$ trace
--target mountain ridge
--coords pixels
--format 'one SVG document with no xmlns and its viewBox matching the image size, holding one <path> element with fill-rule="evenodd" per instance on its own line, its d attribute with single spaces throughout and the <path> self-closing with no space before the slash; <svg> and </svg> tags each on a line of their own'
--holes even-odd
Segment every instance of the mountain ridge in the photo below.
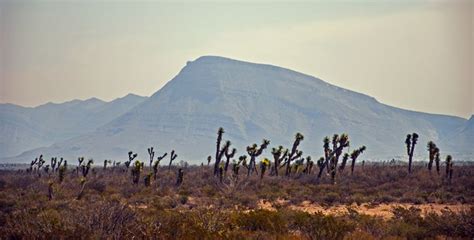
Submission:
<svg viewBox="0 0 474 240">
<path fill-rule="evenodd" d="M 424 158 L 425 142 L 432 139 L 446 152 L 456 153 L 452 143 L 446 144 L 444 140 L 455 135 L 467 121 L 460 117 L 425 113 L 397 108 L 379 102 L 373 97 L 330 84 L 318 78 L 281 67 L 265 64 L 257 64 L 222 57 L 204 56 L 192 61 L 188 61 L 176 76 L 150 97 L 92 132 L 53 144 L 51 147 L 30 151 L 10 160 L 15 161 L 30 158 L 40 152 L 71 157 L 88 154 L 90 157 L 122 159 L 129 150 L 138 152 L 142 159 L 146 157 L 146 148 L 151 146 L 164 151 L 176 150 L 182 159 L 195 163 L 212 153 L 215 142 L 215 133 L 218 127 L 222 127 L 226 130 L 225 139 L 230 139 L 239 150 L 238 154 L 245 154 L 241 151 L 246 146 L 265 138 L 271 139 L 271 146 L 282 144 L 288 146 L 296 132 L 301 132 L 306 136 L 301 146 L 304 152 L 315 157 L 322 154 L 322 137 L 336 133 L 347 132 L 352 139 L 353 147 L 364 145 L 368 147 L 366 159 L 404 158 L 404 141 L 406 134 L 417 131 L 420 135 L 420 144 L 416 149 L 418 156 Z"/>
</svg>

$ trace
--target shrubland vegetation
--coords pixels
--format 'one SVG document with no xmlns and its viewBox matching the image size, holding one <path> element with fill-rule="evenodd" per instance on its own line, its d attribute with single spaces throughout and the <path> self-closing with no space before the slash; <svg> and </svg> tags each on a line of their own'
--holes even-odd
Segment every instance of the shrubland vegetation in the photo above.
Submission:
<svg viewBox="0 0 474 240">
<path fill-rule="evenodd" d="M 147 164 L 137 159 L 137 154 L 130 151 L 124 163 L 104 159 L 103 167 L 94 166 L 94 160 L 78 157 L 77 166 L 68 164 L 66 160 L 53 157 L 48 164 L 41 155 L 26 169 L 17 171 L 6 170 L 0 171 L 0 237 L 8 239 L 67 239 L 72 238 L 157 239 L 416 239 L 444 237 L 470 239 L 474 234 L 474 166 L 454 165 L 452 156 L 447 156 L 443 165 L 440 159 L 440 149 L 432 142 L 428 142 L 427 153 L 429 161 L 426 165 L 412 164 L 413 151 L 418 139 L 417 133 L 410 134 L 406 141 L 409 164 L 402 164 L 394 161 L 381 163 L 357 162 L 358 157 L 367 149 L 364 145 L 351 152 L 345 152 L 350 143 L 349 136 L 344 134 L 323 138 L 322 145 L 325 154 L 314 164 L 311 156 L 305 156 L 299 146 L 305 137 L 298 132 L 290 149 L 280 146 L 269 149 L 270 141 L 265 139 L 259 144 L 251 144 L 240 156 L 230 141 L 224 141 L 224 129 L 218 129 L 215 157 L 209 156 L 201 166 L 189 165 L 183 161 L 173 164 L 179 155 L 173 150 L 170 154 L 160 153 L 155 161 L 155 147 L 148 148 L 149 160 Z M 411 203 L 410 207 L 393 206 L 391 219 L 370 215 L 356 210 L 354 206 L 365 204 L 372 206 L 395 203 Z M 324 207 L 347 205 L 347 211 L 343 214 L 310 213 L 292 208 L 305 202 Z M 452 211 L 448 208 L 440 212 L 422 213 L 417 205 L 434 204 L 452 204 L 469 206 L 460 211 Z M 274 159 L 258 159 L 264 151 L 270 151 Z M 261 201 L 272 202 L 273 209 L 265 209 L 260 206 Z M 168 156 L 170 162 L 164 166 L 159 163 Z"/>
</svg>

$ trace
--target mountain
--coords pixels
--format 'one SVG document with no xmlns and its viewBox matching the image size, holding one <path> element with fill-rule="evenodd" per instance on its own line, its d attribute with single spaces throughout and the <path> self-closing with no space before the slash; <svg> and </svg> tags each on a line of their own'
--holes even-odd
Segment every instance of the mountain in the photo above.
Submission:
<svg viewBox="0 0 474 240">
<path fill-rule="evenodd" d="M 105 124 L 128 111 L 146 98 L 136 95 L 130 94 L 126 96 L 110 102 L 105 102 L 96 98 L 92 98 L 84 101 L 79 100 L 75 100 L 59 104 L 49 103 L 33 108 L 28 108 L 10 104 L 0 104 L 0 137 L 0 158 L 17 155 L 25 151 L 40 147 L 45 147 L 57 142 L 63 141 L 70 138 L 93 132 L 96 128 Z"/>
<path fill-rule="evenodd" d="M 104 159 L 126 160 L 128 150 L 138 152 L 140 159 L 145 160 L 149 157 L 146 152 L 147 147 L 154 146 L 158 154 L 175 149 L 178 154 L 178 159 L 198 164 L 214 152 L 217 128 L 222 126 L 225 130 L 224 139 L 229 140 L 238 148 L 237 155 L 245 154 L 245 146 L 255 143 L 260 143 L 263 138 L 271 139 L 271 147 L 281 144 L 289 148 L 296 132 L 304 133 L 305 138 L 301 145 L 304 155 L 311 155 L 315 158 L 322 155 L 322 140 L 324 136 L 336 133 L 349 133 L 352 149 L 365 144 L 368 148 L 362 159 L 375 160 L 385 160 L 395 158 L 404 158 L 405 152 L 404 141 L 407 133 L 417 132 L 421 137 L 416 148 L 415 158 L 426 158 L 426 143 L 430 140 L 434 140 L 444 153 L 456 152 L 472 153 L 471 148 L 452 148 L 452 140 L 465 126 L 468 121 L 462 118 L 449 116 L 423 113 L 400 109 L 380 103 L 372 97 L 335 86 L 314 77 L 276 66 L 239 61 L 221 57 L 205 56 L 189 63 L 170 81 L 152 96 L 123 114 L 93 131 L 64 141 L 59 141 L 51 146 L 26 152 L 16 157 L 3 160 L 26 162 L 40 154 L 62 156 L 72 159 L 82 156 Z"/>
</svg>

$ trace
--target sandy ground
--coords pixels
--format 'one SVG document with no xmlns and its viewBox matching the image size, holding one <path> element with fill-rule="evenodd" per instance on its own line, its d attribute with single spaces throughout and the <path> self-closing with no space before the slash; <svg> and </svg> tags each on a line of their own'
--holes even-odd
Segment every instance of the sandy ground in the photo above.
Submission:
<svg viewBox="0 0 474 240">
<path fill-rule="evenodd" d="M 420 209 L 422 216 L 428 213 L 434 213 L 441 214 L 443 210 L 449 210 L 455 212 L 459 212 L 465 210 L 469 210 L 474 205 L 462 204 L 451 205 L 441 204 L 413 204 L 399 203 L 381 204 L 373 205 L 365 203 L 359 206 L 355 204 L 349 206 L 345 205 L 338 205 L 326 207 L 305 201 L 298 205 L 288 205 L 288 201 L 282 200 L 280 199 L 273 203 L 268 201 L 260 200 L 258 206 L 259 208 L 269 210 L 276 210 L 275 206 L 278 205 L 283 206 L 287 205 L 290 209 L 303 211 L 310 213 L 322 212 L 324 214 L 342 215 L 348 213 L 348 208 L 351 208 L 362 214 L 374 216 L 379 216 L 385 219 L 389 219 L 393 217 L 392 209 L 395 207 L 402 207 L 407 208 L 414 207 Z"/>
</svg>

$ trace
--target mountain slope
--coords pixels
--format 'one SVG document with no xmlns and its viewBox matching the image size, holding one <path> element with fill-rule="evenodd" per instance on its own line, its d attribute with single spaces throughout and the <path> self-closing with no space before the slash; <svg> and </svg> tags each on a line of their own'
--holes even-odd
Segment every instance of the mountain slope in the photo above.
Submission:
<svg viewBox="0 0 474 240">
<path fill-rule="evenodd" d="M 364 158 L 370 159 L 386 159 L 404 155 L 404 140 L 407 133 L 416 132 L 420 134 L 420 143 L 416 149 L 419 157 L 425 158 L 425 145 L 428 140 L 433 140 L 446 152 L 450 151 L 449 146 L 445 144 L 444 138 L 455 135 L 457 130 L 463 127 L 466 122 L 463 118 L 422 113 L 399 109 L 382 104 L 371 97 L 331 85 L 317 78 L 286 69 L 269 65 L 249 63 L 220 57 L 205 56 L 188 63 L 177 76 L 147 100 L 93 132 L 55 144 L 50 147 L 24 153 L 11 161 L 25 161 L 40 153 L 65 156 L 72 158 L 82 155 L 103 159 L 104 158 L 125 159 L 129 149 L 138 152 L 141 159 L 147 159 L 146 148 L 153 145 L 159 151 L 177 150 L 180 159 L 192 162 L 200 162 L 214 151 L 216 131 L 218 127 L 223 126 L 226 132 L 223 138 L 231 140 L 238 149 L 238 155 L 244 154 L 244 147 L 265 138 L 271 139 L 271 146 L 282 144 L 288 147 L 296 132 L 301 132 L 306 136 L 301 146 L 304 152 L 315 157 L 322 154 L 322 140 L 324 136 L 345 132 L 349 134 L 353 148 L 364 145 L 369 148 Z"/>
<path fill-rule="evenodd" d="M 92 132 L 98 127 L 103 125 L 114 119 L 142 102 L 145 98 L 134 95 L 127 95 L 126 97 L 120 98 L 110 102 L 105 102 L 96 98 L 92 98 L 84 101 L 76 100 L 59 104 L 49 103 L 33 108 L 27 108 L 10 104 L 0 104 L 0 134 L 2 137 L 0 140 L 0 158 L 4 157 L 17 155 L 25 151 L 40 147 L 48 146 L 56 142 L 61 141 L 87 133 Z"/>
</svg>

